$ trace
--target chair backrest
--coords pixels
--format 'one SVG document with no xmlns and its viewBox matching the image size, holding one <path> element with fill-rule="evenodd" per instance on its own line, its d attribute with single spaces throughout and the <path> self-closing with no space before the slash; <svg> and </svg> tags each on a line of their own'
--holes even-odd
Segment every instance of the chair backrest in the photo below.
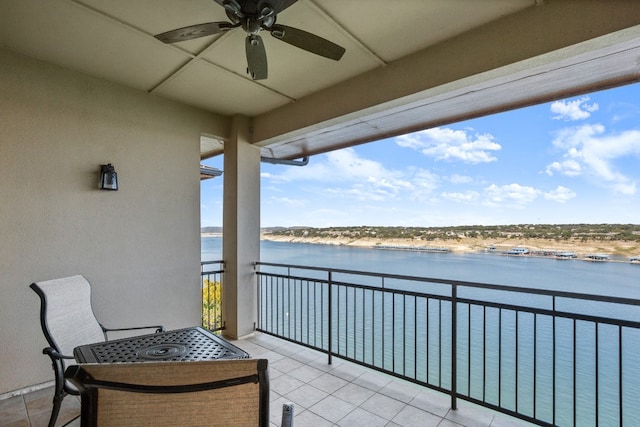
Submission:
<svg viewBox="0 0 640 427">
<path fill-rule="evenodd" d="M 68 368 L 64 376 L 81 391 L 82 405 L 81 426 L 120 427 L 150 425 L 157 426 L 252 426 L 269 427 L 269 383 L 266 359 L 239 359 L 235 360 L 222 360 L 179 362 L 154 362 L 74 365 Z"/>
<path fill-rule="evenodd" d="M 68 356 L 73 356 L 73 349 L 78 346 L 96 342 L 102 342 L 106 339 L 102 327 L 95 317 L 91 305 L 91 288 L 89 282 L 81 275 L 32 283 L 31 288 L 41 297 L 41 307 L 40 316 L 42 328 L 49 345 L 62 354 Z"/>
</svg>

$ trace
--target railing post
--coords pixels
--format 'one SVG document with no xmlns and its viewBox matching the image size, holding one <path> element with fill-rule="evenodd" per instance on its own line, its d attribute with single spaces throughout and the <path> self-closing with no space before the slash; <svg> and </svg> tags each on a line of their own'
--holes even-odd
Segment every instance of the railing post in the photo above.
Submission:
<svg viewBox="0 0 640 427">
<path fill-rule="evenodd" d="M 452 285 L 451 310 L 451 362 L 451 409 L 456 411 L 457 407 L 457 335 L 457 285 Z"/>
<path fill-rule="evenodd" d="M 331 365 L 332 363 L 332 273 L 330 270 L 328 273 L 328 364 Z"/>
<path fill-rule="evenodd" d="M 552 326 L 552 420 L 554 425 L 556 425 L 556 380 L 557 370 L 556 347 L 556 297 L 552 295 L 552 309 L 553 313 Z"/>
</svg>

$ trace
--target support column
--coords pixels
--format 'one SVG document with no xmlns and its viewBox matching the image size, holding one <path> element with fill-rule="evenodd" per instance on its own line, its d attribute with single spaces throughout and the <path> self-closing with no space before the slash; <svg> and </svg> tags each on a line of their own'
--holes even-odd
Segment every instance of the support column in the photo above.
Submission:
<svg viewBox="0 0 640 427">
<path fill-rule="evenodd" d="M 250 144 L 250 119 L 243 116 L 234 116 L 232 120 L 230 140 L 225 143 L 224 152 L 223 236 L 223 257 L 225 264 L 223 291 L 223 320 L 226 326 L 224 335 L 234 339 L 251 334 L 257 321 L 257 301 L 256 278 L 253 263 L 260 260 L 260 149 Z"/>
</svg>

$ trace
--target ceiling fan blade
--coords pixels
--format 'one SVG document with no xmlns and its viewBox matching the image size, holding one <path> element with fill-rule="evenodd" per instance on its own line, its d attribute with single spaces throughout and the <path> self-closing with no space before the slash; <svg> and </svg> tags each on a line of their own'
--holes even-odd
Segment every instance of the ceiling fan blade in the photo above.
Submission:
<svg viewBox="0 0 640 427">
<path fill-rule="evenodd" d="M 269 30 L 274 37 L 299 48 L 324 57 L 339 61 L 345 52 L 344 48 L 332 42 L 321 37 L 296 28 L 277 24 L 272 26 Z"/>
<path fill-rule="evenodd" d="M 248 66 L 247 71 L 253 80 L 267 79 L 267 61 L 265 47 L 262 38 L 258 35 L 250 35 L 245 38 L 246 53 Z"/>
<path fill-rule="evenodd" d="M 154 36 L 157 39 L 165 43 L 172 43 L 184 41 L 211 35 L 220 33 L 236 27 L 236 25 L 224 21 L 220 22 L 213 22 L 194 25 L 181 28 L 165 32 Z"/>
</svg>

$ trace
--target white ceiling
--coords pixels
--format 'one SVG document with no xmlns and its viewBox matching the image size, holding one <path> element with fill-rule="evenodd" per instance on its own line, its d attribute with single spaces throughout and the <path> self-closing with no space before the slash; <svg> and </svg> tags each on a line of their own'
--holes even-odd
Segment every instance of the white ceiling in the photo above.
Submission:
<svg viewBox="0 0 640 427">
<path fill-rule="evenodd" d="M 255 143 L 263 147 L 263 154 L 286 159 L 368 141 L 465 116 L 471 116 L 530 102 L 540 94 L 529 94 L 527 99 L 502 99 L 495 104 L 485 97 L 467 112 L 460 97 L 481 85 L 485 90 L 500 80 L 503 84 L 519 72 L 520 79 L 530 77 L 535 66 L 545 72 L 562 67 L 548 65 L 572 60 L 582 54 L 626 43 L 625 51 L 637 59 L 640 17 L 637 1 L 591 1 L 587 7 L 574 0 L 299 0 L 277 16 L 278 23 L 306 30 L 347 48 L 339 63 L 304 51 L 264 34 L 270 75 L 266 80 L 252 81 L 245 72 L 244 33 L 240 28 L 218 35 L 167 45 L 155 39 L 153 35 L 180 27 L 207 22 L 228 20 L 221 5 L 211 0 L 2 0 L 0 14 L 0 46 L 32 57 L 230 117 L 237 114 L 254 118 Z M 580 82 L 549 88 L 546 98 L 584 90 L 587 84 Z M 632 81 L 634 64 L 607 84 L 597 75 L 589 88 Z M 203 140 L 203 155 L 217 154 L 226 135 L 215 135 Z M 606 43 L 584 45 L 586 40 L 607 35 Z M 457 93 L 457 103 L 441 104 Z M 598 13 L 611 13 L 611 17 L 591 16 Z"/>
</svg>

